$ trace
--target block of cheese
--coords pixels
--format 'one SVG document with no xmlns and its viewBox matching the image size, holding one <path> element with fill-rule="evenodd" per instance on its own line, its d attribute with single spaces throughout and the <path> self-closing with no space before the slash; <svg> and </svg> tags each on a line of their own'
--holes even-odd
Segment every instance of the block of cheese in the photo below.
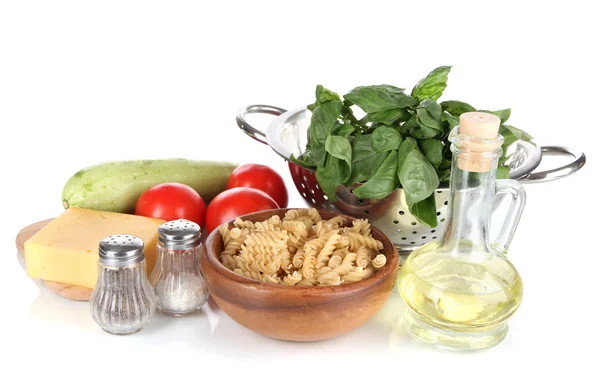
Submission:
<svg viewBox="0 0 600 381">
<path fill-rule="evenodd" d="M 135 235 L 144 241 L 148 275 L 153 269 L 156 259 L 155 255 L 158 233 L 158 227 L 166 221 L 141 216 L 76 208 L 69 208 L 23 244 L 27 275 L 33 278 L 90 288 L 94 288 L 97 279 L 98 267 L 98 242 L 109 235 L 118 234 L 124 234 Z"/>
</svg>

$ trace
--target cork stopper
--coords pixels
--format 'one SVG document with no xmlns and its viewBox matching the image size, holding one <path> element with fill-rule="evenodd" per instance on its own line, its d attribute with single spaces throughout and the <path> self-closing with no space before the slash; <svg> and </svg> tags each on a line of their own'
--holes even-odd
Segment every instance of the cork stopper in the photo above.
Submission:
<svg viewBox="0 0 600 381">
<path fill-rule="evenodd" d="M 459 154 L 458 159 L 458 167 L 463 170 L 473 172 L 490 172 L 494 158 L 491 154 L 502 145 L 503 139 L 498 137 L 498 133 L 501 121 L 496 115 L 480 112 L 468 112 L 460 115 L 459 134 L 468 137 L 462 141 L 461 148 L 464 152 Z"/>
</svg>

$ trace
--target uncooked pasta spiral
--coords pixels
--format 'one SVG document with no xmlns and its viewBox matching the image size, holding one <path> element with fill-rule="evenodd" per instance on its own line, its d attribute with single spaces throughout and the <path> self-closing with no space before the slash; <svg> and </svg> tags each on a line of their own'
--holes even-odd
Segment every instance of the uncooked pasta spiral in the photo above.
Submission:
<svg viewBox="0 0 600 381">
<path fill-rule="evenodd" d="M 270 247 L 280 249 L 287 248 L 287 243 L 288 237 L 287 233 L 282 232 L 266 231 L 262 231 L 260 232 L 256 232 L 248 235 L 244 242 L 245 245 L 262 246 Z"/>
<path fill-rule="evenodd" d="M 295 285 L 301 281 L 302 280 L 302 276 L 299 272 L 295 271 L 292 273 L 287 275 L 282 279 L 282 283 L 285 285 L 291 286 Z"/>
<path fill-rule="evenodd" d="M 294 210 L 288 210 L 285 214 L 284 218 L 283 219 L 284 221 L 289 220 L 296 220 L 303 216 L 308 216 L 309 214 L 309 210 L 307 209 L 296 209 Z"/>
<path fill-rule="evenodd" d="M 335 286 L 340 285 L 341 281 L 341 279 L 340 275 L 330 271 L 330 272 L 326 273 L 322 275 L 317 278 L 318 282 L 322 285 Z"/>
<path fill-rule="evenodd" d="M 341 236 L 338 234 L 332 234 L 327 240 L 324 246 L 318 254 L 316 260 L 316 268 L 318 269 L 328 264 L 329 259 L 333 253 L 336 248 L 336 246 L 340 240 Z"/>
<path fill-rule="evenodd" d="M 346 283 L 350 283 L 359 281 L 363 279 L 365 275 L 365 271 L 366 270 L 361 267 L 357 266 L 352 269 L 352 270 L 342 277 L 342 280 Z"/>
<path fill-rule="evenodd" d="M 357 266 L 363 268 L 363 269 L 367 267 L 371 261 L 371 252 L 367 247 L 363 246 L 361 246 L 357 251 L 357 257 L 356 262 Z"/>
<path fill-rule="evenodd" d="M 322 220 L 322 219 L 317 209 L 311 208 L 309 209 L 308 210 L 308 215 L 313 222 L 313 223 L 317 223 L 317 222 Z"/>
<path fill-rule="evenodd" d="M 302 274 L 304 278 L 309 279 L 313 277 L 316 263 L 316 257 L 317 251 L 311 246 L 307 246 L 308 242 L 305 246 L 305 254 L 304 261 L 302 265 Z"/>
<path fill-rule="evenodd" d="M 387 259 L 385 255 L 383 254 L 379 254 L 372 260 L 372 264 L 375 269 L 379 269 L 383 267 L 386 263 Z"/>
<path fill-rule="evenodd" d="M 289 232 L 292 232 L 296 233 L 303 232 L 306 230 L 306 226 L 304 222 L 298 221 L 284 221 L 281 223 L 281 227 Z"/>
<path fill-rule="evenodd" d="M 344 224 L 346 220 L 344 217 L 340 216 L 337 216 L 327 220 L 326 224 L 328 224 L 332 229 L 336 229 L 340 227 Z"/>
<path fill-rule="evenodd" d="M 335 251 L 334 252 L 328 262 L 328 267 L 333 268 L 337 267 L 341 264 L 344 257 L 347 252 L 345 249 L 339 249 Z"/>
<path fill-rule="evenodd" d="M 305 256 L 305 254 L 304 249 L 301 248 L 297 250 L 297 251 L 293 257 L 292 262 L 293 266 L 297 268 L 301 268 L 303 264 Z"/>
<path fill-rule="evenodd" d="M 379 241 L 371 237 L 367 237 L 362 235 L 358 233 L 349 232 L 347 235 L 350 241 L 350 250 L 355 251 L 362 246 L 379 251 L 379 250 L 383 249 L 383 244 Z"/>
<path fill-rule="evenodd" d="M 235 227 L 242 228 L 246 228 L 252 230 L 255 228 L 255 224 L 253 222 L 249 221 L 244 221 L 238 217 L 234 220 L 234 222 L 233 223 Z"/>
<path fill-rule="evenodd" d="M 281 279 L 275 275 L 271 274 L 267 274 L 263 276 L 263 280 L 268 283 L 278 284 L 281 283 Z"/>
</svg>

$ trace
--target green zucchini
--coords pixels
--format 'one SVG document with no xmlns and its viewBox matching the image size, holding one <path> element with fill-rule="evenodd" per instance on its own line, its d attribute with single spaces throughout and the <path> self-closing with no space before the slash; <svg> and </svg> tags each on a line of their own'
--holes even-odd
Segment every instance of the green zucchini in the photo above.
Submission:
<svg viewBox="0 0 600 381">
<path fill-rule="evenodd" d="M 148 160 L 109 162 L 92 166 L 79 171 L 68 180 L 62 192 L 63 208 L 75 207 L 123 213 L 134 213 L 137 200 L 143 192 L 155 185 L 168 182 L 176 182 L 185 184 L 195 189 L 201 196 L 206 204 L 219 193 L 225 190 L 229 177 L 237 165 L 224 162 L 197 161 L 182 159 L 167 159 L 163 160 Z"/>
</svg>

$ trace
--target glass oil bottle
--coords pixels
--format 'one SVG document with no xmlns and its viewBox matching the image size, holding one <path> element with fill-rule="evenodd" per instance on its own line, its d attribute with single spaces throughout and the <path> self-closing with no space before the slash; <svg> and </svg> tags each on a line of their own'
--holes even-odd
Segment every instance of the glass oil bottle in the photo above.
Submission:
<svg viewBox="0 0 600 381">
<path fill-rule="evenodd" d="M 450 350 L 470 350 L 490 347 L 502 341 L 508 330 L 507 321 L 519 307 L 523 293 L 522 280 L 517 270 L 507 259 L 506 252 L 514 234 L 524 206 L 526 197 L 523 187 L 515 180 L 496 180 L 498 160 L 502 153 L 503 136 L 498 135 L 500 120 L 497 116 L 485 113 L 471 112 L 460 115 L 460 124 L 450 134 L 453 156 L 450 184 L 450 218 L 447 230 L 442 240 L 429 243 L 412 252 L 401 268 L 399 279 L 399 290 L 408 308 L 407 312 L 412 323 L 408 331 L 425 342 Z M 509 196 L 511 203 L 506 219 L 495 242 L 490 239 L 490 219 L 495 195 Z"/>
</svg>

